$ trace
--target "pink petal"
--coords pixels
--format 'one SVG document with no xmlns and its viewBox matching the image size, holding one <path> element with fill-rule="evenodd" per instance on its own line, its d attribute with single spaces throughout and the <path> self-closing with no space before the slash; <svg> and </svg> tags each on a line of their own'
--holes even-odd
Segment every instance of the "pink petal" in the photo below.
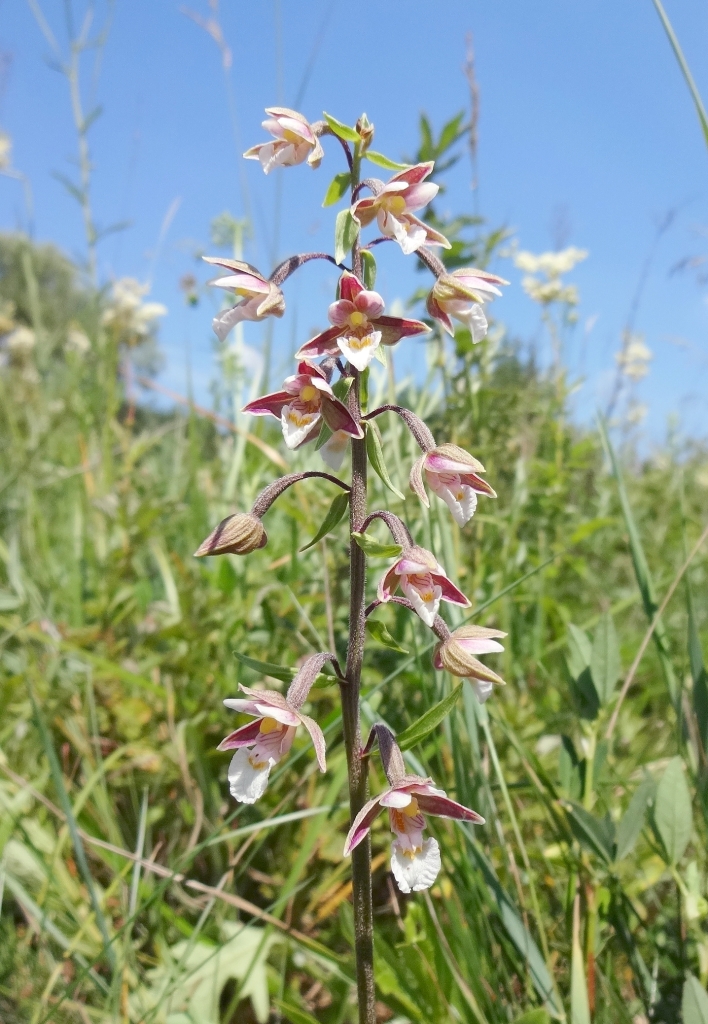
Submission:
<svg viewBox="0 0 708 1024">
<path fill-rule="evenodd" d="M 439 304 L 432 291 L 428 295 L 426 303 L 427 313 L 434 319 L 440 322 L 445 330 L 450 336 L 454 337 L 454 326 L 450 317 L 442 308 Z"/>
<path fill-rule="evenodd" d="M 380 802 L 383 807 L 399 809 L 410 805 L 412 798 L 411 793 L 399 788 L 392 788 L 380 796 Z"/>
<path fill-rule="evenodd" d="M 471 488 L 478 493 L 486 494 L 491 497 L 496 497 L 496 493 L 492 487 L 485 480 L 473 473 L 460 473 L 461 483 Z"/>
<path fill-rule="evenodd" d="M 223 751 L 237 748 L 253 744 L 258 738 L 260 731 L 261 719 L 259 718 L 254 721 L 250 722 L 231 733 L 218 745 L 217 750 Z"/>
<path fill-rule="evenodd" d="M 439 190 L 439 186 L 431 182 L 427 182 L 415 185 L 407 189 L 405 193 L 406 208 L 410 211 L 418 210 L 429 204 L 435 197 Z"/>
<path fill-rule="evenodd" d="M 465 649 L 474 655 L 503 652 L 505 648 L 497 641 L 490 638 L 459 638 L 455 637 L 456 642 Z"/>
<path fill-rule="evenodd" d="M 424 485 L 422 472 L 426 457 L 425 453 L 416 460 L 411 469 L 409 480 L 409 484 L 411 488 L 427 508 L 430 508 L 429 500 Z"/>
<path fill-rule="evenodd" d="M 357 424 L 352 415 L 345 405 L 337 399 L 324 394 L 321 409 L 324 420 L 333 432 L 341 430 L 353 437 L 360 439 L 364 436 L 361 426 Z"/>
<path fill-rule="evenodd" d="M 387 345 L 392 345 L 398 342 L 401 338 L 429 332 L 430 328 L 425 323 L 416 320 L 385 316 L 379 316 L 372 322 L 382 333 L 382 344 Z"/>
<path fill-rule="evenodd" d="M 385 305 L 383 298 L 375 291 L 363 289 L 355 298 L 354 303 L 356 310 L 364 314 L 370 320 L 380 316 L 383 312 Z"/>
<path fill-rule="evenodd" d="M 300 722 L 305 726 L 312 740 L 319 768 L 321 772 L 326 772 L 326 760 L 325 755 L 326 745 L 324 735 L 320 727 L 315 720 L 306 715 L 299 713 Z"/>
<path fill-rule="evenodd" d="M 279 419 L 283 408 L 290 403 L 292 398 L 291 394 L 286 391 L 282 391 L 263 396 L 253 401 L 244 406 L 242 411 L 256 415 L 272 415 Z"/>
<path fill-rule="evenodd" d="M 432 577 L 435 583 L 441 587 L 442 593 L 442 599 L 450 603 L 457 604 L 466 607 L 471 604 L 467 597 L 445 576 L 439 573 L 432 573 Z"/>
<path fill-rule="evenodd" d="M 357 297 L 364 289 L 362 284 L 356 276 L 348 271 L 344 271 L 341 276 L 339 283 L 340 291 L 340 300 L 349 301 L 356 305 L 355 301 Z"/>
<path fill-rule="evenodd" d="M 330 304 L 328 311 L 328 317 L 331 323 L 335 325 L 341 325 L 345 323 L 350 315 L 356 311 L 356 305 L 351 301 L 347 299 L 340 299 Z"/>
<path fill-rule="evenodd" d="M 318 377 L 326 381 L 326 376 L 323 370 L 316 364 L 307 359 L 303 359 L 298 362 L 297 373 L 299 375 L 305 375 Z"/>
<path fill-rule="evenodd" d="M 405 169 L 399 172 L 391 178 L 389 184 L 402 181 L 410 185 L 415 185 L 427 178 L 433 170 L 434 166 L 434 161 L 427 161 Z"/>
<path fill-rule="evenodd" d="M 274 706 L 267 702 L 257 704 L 258 714 L 265 718 L 271 718 L 284 725 L 296 727 L 299 723 L 300 719 L 296 713 L 286 708 Z"/>
<path fill-rule="evenodd" d="M 419 557 L 404 552 L 396 564 L 395 570 L 398 575 L 411 575 L 429 572 L 433 566 Z"/>
<path fill-rule="evenodd" d="M 253 275 L 245 273 L 236 273 L 215 279 L 208 283 L 215 287 L 221 287 L 232 290 L 236 290 L 240 289 L 251 292 L 263 294 L 267 294 L 270 290 L 271 284 Z"/>
<path fill-rule="evenodd" d="M 322 355 L 336 353 L 337 349 L 337 340 L 342 332 L 342 326 L 336 326 L 330 328 L 313 338 L 302 346 L 296 354 L 296 358 L 316 358 Z"/>
<path fill-rule="evenodd" d="M 261 714 L 256 707 L 256 702 L 251 699 L 236 698 L 234 699 L 225 699 L 223 702 L 225 707 L 243 714 L 247 714 L 257 716 Z"/>
<path fill-rule="evenodd" d="M 380 798 L 378 797 L 367 802 L 355 818 L 350 829 L 346 839 L 343 854 L 345 857 L 364 839 L 376 817 L 381 812 Z"/>
<path fill-rule="evenodd" d="M 396 562 L 379 581 L 377 589 L 377 596 L 380 601 L 385 602 L 389 600 L 391 596 L 395 592 L 399 585 L 400 579 L 396 570 L 397 564 Z"/>
<path fill-rule="evenodd" d="M 425 813 L 447 818 L 472 822 L 476 824 L 484 824 L 486 820 L 476 812 L 444 796 L 427 793 L 417 793 L 416 797 L 420 810 Z"/>
<path fill-rule="evenodd" d="M 358 200 L 351 208 L 352 217 L 363 227 L 367 226 L 376 218 L 379 202 L 377 198 L 373 197 L 366 197 Z"/>
<path fill-rule="evenodd" d="M 426 470 L 438 474 L 448 473 L 464 475 L 474 475 L 474 470 L 483 471 L 482 464 L 475 460 L 473 464 L 442 454 L 438 451 L 432 451 L 427 454 L 425 466 Z"/>
</svg>

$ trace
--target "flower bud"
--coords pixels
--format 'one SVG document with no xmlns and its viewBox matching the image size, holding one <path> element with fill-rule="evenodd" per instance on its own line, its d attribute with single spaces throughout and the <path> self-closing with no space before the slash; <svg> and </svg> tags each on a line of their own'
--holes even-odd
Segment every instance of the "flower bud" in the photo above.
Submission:
<svg viewBox="0 0 708 1024">
<path fill-rule="evenodd" d="M 438 669 L 443 669 L 458 677 L 470 680 L 480 701 L 484 702 L 492 692 L 492 684 L 505 685 L 503 679 L 479 661 L 475 655 L 503 651 L 503 646 L 494 638 L 502 638 L 507 635 L 502 631 L 471 625 L 460 627 L 451 634 L 449 638 L 436 645 L 433 655 L 433 664 Z"/>
<path fill-rule="evenodd" d="M 230 553 L 244 555 L 265 546 L 267 542 L 267 533 L 260 519 L 251 513 L 236 513 L 224 519 L 203 542 L 195 553 L 195 557 Z"/>
<path fill-rule="evenodd" d="M 366 113 L 363 113 L 357 121 L 355 127 L 358 134 L 361 140 L 360 146 L 360 150 L 362 154 L 368 149 L 374 136 L 374 124 L 369 121 Z"/>
</svg>

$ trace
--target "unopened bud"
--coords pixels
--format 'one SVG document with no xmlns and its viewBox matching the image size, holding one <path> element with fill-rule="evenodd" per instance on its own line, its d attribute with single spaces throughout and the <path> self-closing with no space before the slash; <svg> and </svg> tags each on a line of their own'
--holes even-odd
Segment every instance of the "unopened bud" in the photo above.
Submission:
<svg viewBox="0 0 708 1024">
<path fill-rule="evenodd" d="M 244 555 L 265 546 L 267 542 L 267 533 L 262 523 L 258 517 L 250 513 L 236 513 L 223 520 L 202 543 L 195 553 L 195 557 L 230 553 Z"/>
<path fill-rule="evenodd" d="M 444 669 L 457 677 L 500 685 L 504 685 L 504 680 L 476 658 L 475 654 L 498 652 L 504 650 L 495 638 L 503 638 L 506 634 L 498 630 L 470 625 L 457 628 L 449 638 L 436 645 L 433 656 L 433 663 L 437 669 Z"/>
<path fill-rule="evenodd" d="M 375 129 L 374 124 L 369 121 L 367 116 L 364 112 L 356 122 L 355 128 L 361 140 L 360 149 L 361 153 L 365 153 L 373 139 Z"/>
</svg>

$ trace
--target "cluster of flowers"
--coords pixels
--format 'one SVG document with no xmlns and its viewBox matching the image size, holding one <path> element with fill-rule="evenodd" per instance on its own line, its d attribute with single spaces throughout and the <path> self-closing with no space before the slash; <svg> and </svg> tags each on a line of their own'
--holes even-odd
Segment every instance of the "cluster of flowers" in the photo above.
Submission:
<svg viewBox="0 0 708 1024">
<path fill-rule="evenodd" d="M 340 468 L 350 440 L 363 438 L 366 422 L 388 410 L 401 416 L 422 451 L 410 474 L 410 488 L 428 506 L 427 486 L 445 502 L 460 527 L 473 517 L 479 494 L 495 498 L 494 489 L 483 479 L 484 466 L 470 454 L 454 444 L 436 444 L 428 428 L 411 410 L 385 405 L 363 417 L 356 402 L 344 401 L 332 380 L 336 370 L 345 382 L 366 370 L 378 349 L 431 330 L 421 321 L 384 315 L 384 299 L 363 283 L 355 261 L 352 271 L 342 268 L 336 301 L 329 306 L 330 327 L 304 344 L 296 354 L 297 368 L 279 390 L 250 402 L 243 411 L 279 418 L 286 446 L 291 450 L 316 440 L 325 424 L 331 435 L 320 451 L 329 467 Z M 426 303 L 429 316 L 453 335 L 453 318 L 465 324 L 476 343 L 488 330 L 483 305 L 499 294 L 503 279 L 479 269 L 459 269 L 449 273 L 427 246 L 449 247 L 448 240 L 414 215 L 435 197 L 439 186 L 427 181 L 434 164 L 424 163 L 399 171 L 388 183 L 369 178 L 353 189 L 350 215 L 361 229 L 375 221 L 383 237 L 397 242 L 405 254 L 416 253 L 437 276 Z M 366 610 L 367 615 L 382 603 L 397 602 L 413 610 L 438 637 L 432 664 L 470 681 L 480 702 L 486 700 L 502 679 L 478 660 L 479 655 L 502 651 L 500 631 L 467 624 L 451 632 L 438 613 L 442 601 L 468 608 L 470 604 L 431 552 L 415 544 L 403 522 L 387 510 L 371 513 L 361 526 L 362 532 L 377 517 L 386 523 L 401 551 L 378 584 L 377 597 Z M 450 799 L 428 779 L 406 773 L 402 754 L 388 728 L 375 725 L 362 757 L 376 739 L 390 787 L 362 808 L 351 825 L 344 851 L 347 855 L 364 839 L 378 813 L 386 807 L 393 833 L 392 870 L 402 892 L 429 888 L 440 870 L 440 852 L 435 838 L 423 839 L 426 813 L 481 824 L 481 816 Z M 264 793 L 271 769 L 290 751 L 298 725 L 303 725 L 311 737 L 320 769 L 325 770 L 325 739 L 317 723 L 302 711 L 314 681 L 327 662 L 331 662 L 338 680 L 345 681 L 334 653 L 318 653 L 304 661 L 286 693 L 241 687 L 246 697 L 224 701 L 227 707 L 253 718 L 224 739 L 219 749 L 235 751 L 228 772 L 231 794 L 239 801 L 252 804 Z M 206 258 L 226 272 L 211 283 L 236 293 L 240 301 L 214 318 L 213 327 L 221 341 L 237 323 L 282 316 L 286 306 L 281 284 L 301 264 L 316 257 L 334 260 L 325 254 L 302 254 L 279 264 L 268 279 L 247 262 L 217 258 Z M 320 136 L 334 133 L 325 121 L 311 124 L 298 112 L 270 107 L 264 126 L 275 139 L 249 150 L 244 156 L 260 160 L 264 170 L 306 162 L 316 168 L 323 158 Z M 230 515 L 202 543 L 195 555 L 247 554 L 268 543 L 262 517 L 282 490 L 305 477 L 320 476 L 349 491 L 348 484 L 323 472 L 290 474 L 266 488 L 249 512 Z M 357 194 L 365 185 L 373 195 L 362 198 Z M 367 123 L 367 145 L 374 128 Z"/>
</svg>

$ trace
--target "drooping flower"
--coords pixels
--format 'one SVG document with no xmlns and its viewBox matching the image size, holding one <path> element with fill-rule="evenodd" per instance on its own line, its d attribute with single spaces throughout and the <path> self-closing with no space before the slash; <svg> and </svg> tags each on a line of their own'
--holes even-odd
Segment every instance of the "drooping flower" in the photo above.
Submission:
<svg viewBox="0 0 708 1024">
<path fill-rule="evenodd" d="M 326 769 L 324 735 L 316 722 L 300 710 L 308 695 L 313 682 L 325 661 L 333 659 L 331 654 L 316 654 L 307 659 L 291 683 L 286 696 L 276 691 L 254 690 L 240 684 L 240 689 L 247 695 L 247 699 L 225 699 L 224 704 L 230 709 L 253 716 L 254 720 L 234 731 L 221 742 L 217 750 L 236 750 L 229 767 L 228 776 L 231 795 L 238 801 L 251 804 L 260 798 L 265 790 L 271 769 L 291 748 L 297 727 L 303 725 L 311 736 L 319 768 L 323 773 Z"/>
<path fill-rule="evenodd" d="M 359 371 L 366 369 L 380 344 L 392 346 L 403 338 L 427 332 L 429 328 L 421 321 L 383 315 L 384 301 L 377 292 L 366 289 L 354 274 L 344 271 L 340 279 L 340 298 L 329 306 L 328 316 L 333 326 L 315 337 L 301 347 L 296 358 L 317 358 L 323 355 L 342 355 Z"/>
<path fill-rule="evenodd" d="M 352 437 L 363 438 L 363 430 L 343 403 L 335 396 L 324 372 L 319 366 L 307 360 L 300 360 L 297 373 L 285 379 L 281 391 L 264 396 L 247 404 L 242 411 L 258 415 L 272 415 L 280 419 L 286 445 L 292 450 L 314 437 L 322 418 L 334 432 L 341 430 Z"/>
<path fill-rule="evenodd" d="M 391 733 L 380 726 L 378 734 L 385 771 L 390 784 L 389 788 L 366 804 L 355 818 L 346 839 L 344 850 L 345 857 L 362 842 L 370 830 L 374 820 L 384 808 L 388 810 L 390 826 L 394 836 L 391 848 L 391 868 L 399 888 L 404 893 L 425 890 L 435 882 L 441 866 L 439 845 L 433 837 L 423 838 L 423 831 L 426 827 L 425 814 L 482 824 L 484 820 L 479 814 L 448 798 L 444 791 L 432 786 L 432 779 L 406 774 L 402 755 Z"/>
<path fill-rule="evenodd" d="M 470 605 L 469 599 L 447 578 L 444 570 L 429 550 L 413 545 L 404 550 L 379 583 L 377 593 L 380 602 L 388 602 L 399 586 L 421 619 L 431 628 L 442 600 L 465 607 Z"/>
<path fill-rule="evenodd" d="M 324 155 L 321 145 L 310 124 L 302 114 L 287 108 L 272 107 L 265 109 L 270 118 L 262 122 L 262 127 L 274 136 L 275 141 L 256 145 L 247 150 L 244 154 L 245 159 L 258 159 L 267 175 L 276 166 L 293 166 L 306 161 L 313 169 L 318 167 Z"/>
<path fill-rule="evenodd" d="M 362 228 L 377 220 L 378 226 L 383 235 L 395 239 L 401 247 L 404 254 L 411 254 L 424 245 L 451 247 L 449 241 L 441 234 L 414 216 L 413 212 L 427 206 L 437 194 L 440 186 L 424 180 L 433 170 L 434 165 L 432 161 L 410 167 L 394 175 L 387 184 L 382 183 L 380 192 L 376 195 L 358 199 L 351 208 L 352 215 Z"/>
<path fill-rule="evenodd" d="M 279 287 L 262 276 L 258 270 L 246 262 L 218 257 L 203 257 L 205 261 L 229 271 L 228 275 L 215 279 L 209 283 L 213 286 L 229 289 L 242 298 L 234 307 L 222 311 L 212 320 L 212 326 L 220 341 L 224 340 L 232 328 L 242 321 L 260 321 L 269 316 L 283 317 L 285 309 L 285 299 Z"/>
<path fill-rule="evenodd" d="M 484 703 L 491 695 L 494 685 L 505 685 L 504 680 L 477 659 L 476 655 L 501 652 L 505 649 L 497 640 L 508 635 L 500 630 L 471 625 L 464 625 L 453 631 L 449 638 L 437 644 L 433 654 L 433 663 L 436 669 L 444 669 L 457 677 L 469 680 L 480 703 Z"/>
<path fill-rule="evenodd" d="M 428 508 L 429 502 L 424 485 L 424 479 L 433 491 L 447 504 L 457 524 L 462 527 L 472 518 L 477 506 L 477 494 L 484 494 L 490 497 L 496 497 L 496 493 L 490 485 L 478 475 L 485 471 L 481 463 L 461 448 L 452 444 L 443 444 L 423 454 L 412 466 L 409 481 L 410 487 Z"/>
<path fill-rule="evenodd" d="M 467 327 L 475 344 L 486 336 L 488 324 L 483 308 L 483 304 L 502 294 L 497 286 L 509 284 L 505 279 L 484 271 L 471 268 L 462 268 L 440 275 L 427 298 L 427 310 L 430 316 L 440 322 L 447 333 L 454 337 L 454 328 L 451 318 L 455 318 Z"/>
<path fill-rule="evenodd" d="M 194 554 L 197 557 L 225 554 L 229 553 L 243 555 L 247 554 L 266 545 L 268 539 L 266 531 L 260 519 L 251 513 L 236 513 L 224 519 L 202 543 Z"/>
</svg>

